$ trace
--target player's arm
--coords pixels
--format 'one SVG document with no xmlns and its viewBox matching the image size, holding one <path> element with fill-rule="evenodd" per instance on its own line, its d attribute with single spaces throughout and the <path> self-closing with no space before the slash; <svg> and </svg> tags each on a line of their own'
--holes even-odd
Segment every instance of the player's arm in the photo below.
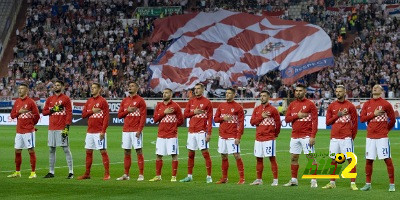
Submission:
<svg viewBox="0 0 400 200">
<path fill-rule="evenodd" d="M 72 106 L 70 98 L 66 98 L 66 100 L 64 104 L 65 104 L 64 106 L 66 114 L 66 125 L 70 125 L 72 121 Z"/>
<path fill-rule="evenodd" d="M 178 104 L 175 104 L 175 108 L 174 108 L 176 113 L 177 121 L 177 126 L 181 126 L 182 125 L 184 120 L 183 119 L 183 114 L 181 108 Z"/>
<path fill-rule="evenodd" d="M 207 107 L 208 107 L 207 112 L 207 133 L 210 137 L 212 133 L 212 126 L 213 110 L 212 103 L 209 101 L 208 105 L 209 104 Z"/>
<path fill-rule="evenodd" d="M 31 103 L 32 111 L 31 111 L 33 116 L 34 124 L 36 125 L 38 122 L 40 118 L 39 110 L 35 102 L 32 100 Z"/>
<path fill-rule="evenodd" d="M 240 140 L 243 134 L 244 130 L 244 111 L 242 107 L 243 106 L 239 106 L 238 117 L 238 131 L 237 138 L 235 138 Z"/>
<path fill-rule="evenodd" d="M 139 127 L 138 127 L 139 129 L 140 134 L 142 132 L 145 125 L 146 120 L 147 116 L 147 106 L 144 100 L 142 99 L 139 104 L 140 106 L 139 108 L 141 117 L 140 120 Z"/>
<path fill-rule="evenodd" d="M 218 107 L 215 114 L 214 119 L 215 122 L 218 123 L 222 123 L 224 120 L 222 116 L 221 118 L 221 114 L 220 107 L 219 105 Z"/>
<path fill-rule="evenodd" d="M 391 104 L 390 103 L 386 103 L 388 104 L 385 107 L 385 111 L 390 121 L 389 122 L 388 126 L 388 130 L 390 130 L 395 126 L 396 120 L 394 110 Z"/>
<path fill-rule="evenodd" d="M 258 117 L 256 113 L 257 113 L 260 107 L 256 107 L 253 111 L 252 116 L 250 122 L 251 125 L 253 126 L 257 126 L 261 123 L 264 118 L 263 119 L 262 115 L 258 115 Z"/>
<path fill-rule="evenodd" d="M 194 114 L 195 116 L 194 111 L 190 111 L 190 107 L 192 102 L 191 98 L 186 105 L 185 109 L 184 110 L 184 117 L 186 118 L 190 118 L 194 116 Z"/>
<path fill-rule="evenodd" d="M 316 107 L 314 103 L 310 102 L 311 108 L 311 112 L 312 124 L 312 128 L 311 137 L 315 138 L 318 128 L 318 112 Z"/>
<path fill-rule="evenodd" d="M 279 133 L 280 133 L 281 125 L 280 115 L 278 111 L 276 111 L 278 110 L 274 108 L 272 113 L 271 113 L 273 118 L 275 122 L 275 137 L 278 137 Z"/>
<path fill-rule="evenodd" d="M 125 117 L 130 113 L 126 110 L 127 111 L 124 111 L 124 107 L 123 106 L 125 102 L 126 99 L 125 98 L 121 101 L 120 106 L 118 112 L 118 118 L 120 119 Z"/>
<path fill-rule="evenodd" d="M 288 123 L 292 123 L 296 120 L 298 119 L 298 115 L 293 115 L 295 116 L 290 115 L 292 114 L 292 104 L 290 104 L 287 110 L 285 117 L 285 122 Z"/>
<path fill-rule="evenodd" d="M 326 125 L 328 126 L 334 124 L 334 123 L 339 117 L 338 115 L 334 115 L 332 110 L 333 108 L 333 104 L 330 104 L 328 107 L 326 117 Z"/>
<path fill-rule="evenodd" d="M 46 116 L 51 114 L 49 106 L 50 102 L 50 96 L 46 101 L 44 107 L 42 111 L 43 116 Z"/>
<path fill-rule="evenodd" d="M 360 116 L 360 120 L 361 122 L 365 122 L 369 121 L 375 117 L 375 115 L 373 114 L 368 116 L 367 113 L 367 108 L 369 104 L 369 102 L 368 102 L 364 103 L 364 104 L 362 108 Z"/>
<path fill-rule="evenodd" d="M 102 129 L 102 133 L 106 133 L 107 127 L 108 129 L 109 119 L 109 108 L 108 104 L 106 100 L 104 100 L 102 104 L 103 118 Z"/>
<path fill-rule="evenodd" d="M 87 118 L 91 116 L 92 114 L 93 116 L 93 112 L 92 109 L 90 109 L 88 108 L 89 104 L 90 99 L 89 101 L 88 99 L 84 106 L 82 112 L 82 116 L 83 118 Z"/>
<path fill-rule="evenodd" d="M 17 106 L 19 102 L 20 101 L 16 100 L 10 114 L 11 118 L 14 119 L 18 117 L 19 115 L 19 113 L 16 109 Z"/>
<path fill-rule="evenodd" d="M 349 108 L 351 118 L 352 126 L 352 139 L 354 140 L 357 134 L 358 128 L 358 117 L 357 112 L 355 106 L 351 103 L 350 102 L 351 106 L 350 104 L 350 110 Z"/>
<path fill-rule="evenodd" d="M 161 121 L 165 116 L 164 110 L 159 110 L 159 108 L 161 104 L 162 103 L 157 103 L 153 116 L 154 122 L 157 123 Z"/>
</svg>

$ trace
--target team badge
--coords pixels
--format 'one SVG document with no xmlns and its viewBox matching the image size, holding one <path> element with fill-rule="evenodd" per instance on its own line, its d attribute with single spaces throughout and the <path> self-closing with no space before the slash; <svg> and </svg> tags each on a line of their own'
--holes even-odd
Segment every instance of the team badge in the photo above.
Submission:
<svg viewBox="0 0 400 200">
<path fill-rule="evenodd" d="M 231 112 L 234 112 L 234 108 L 233 109 L 232 107 Z"/>
</svg>

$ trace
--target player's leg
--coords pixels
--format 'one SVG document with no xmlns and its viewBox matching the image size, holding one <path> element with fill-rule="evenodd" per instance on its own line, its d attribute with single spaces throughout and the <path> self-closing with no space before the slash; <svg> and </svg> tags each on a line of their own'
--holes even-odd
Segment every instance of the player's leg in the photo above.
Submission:
<svg viewBox="0 0 400 200">
<path fill-rule="evenodd" d="M 97 136 L 95 136 L 97 140 L 96 149 L 101 151 L 100 152 L 102 157 L 102 160 L 105 171 L 103 180 L 108 180 L 110 179 L 109 166 L 109 158 L 107 150 L 107 134 L 104 134 L 104 137 L 101 141 L 100 137 L 100 133 L 98 134 L 94 134 Z"/>
<path fill-rule="evenodd" d="M 92 134 L 88 133 L 86 135 L 85 141 L 86 157 L 85 166 L 86 164 L 86 169 L 84 175 L 78 177 L 78 180 L 90 179 L 90 173 L 93 160 L 93 149 L 96 149 L 96 145 L 97 141 L 95 136 L 94 135 L 96 134 Z"/>
<path fill-rule="evenodd" d="M 22 149 L 15 149 L 15 161 L 16 171 L 6 177 L 11 178 L 21 177 L 20 166 L 21 168 L 22 158 Z"/>
<path fill-rule="evenodd" d="M 264 153 L 263 149 L 262 142 L 258 141 L 255 141 L 254 146 L 254 155 L 256 158 L 256 172 L 257 178 L 249 185 L 262 185 L 263 183 L 262 178 L 263 168 L 264 170 L 263 161 Z"/>
<path fill-rule="evenodd" d="M 205 160 L 207 173 L 206 182 L 206 183 L 210 183 L 214 182 L 212 180 L 211 174 L 212 168 L 212 163 L 211 158 L 209 153 L 208 148 L 206 149 L 202 149 L 202 154 Z"/>
<path fill-rule="evenodd" d="M 359 190 L 366 191 L 372 189 L 371 183 L 373 167 L 373 163 L 376 158 L 377 154 L 376 141 L 376 139 L 372 139 L 368 138 L 366 140 L 366 164 L 365 168 L 366 176 L 366 185 Z"/>
<path fill-rule="evenodd" d="M 329 155 L 337 155 L 335 154 L 340 153 L 340 144 L 338 140 L 339 139 L 331 139 L 330 142 L 329 151 Z M 331 189 L 336 188 L 336 183 L 335 179 L 330 179 L 330 182 L 326 185 L 321 188 L 325 189 Z M 335 160 L 335 156 L 330 156 L 332 159 L 330 166 L 331 165 L 337 166 L 337 164 Z"/>
<path fill-rule="evenodd" d="M 157 157 L 156 158 L 156 176 L 148 181 L 154 182 L 157 181 L 162 181 L 161 174 L 163 163 L 162 157 L 165 155 L 167 155 L 166 140 L 168 139 L 162 138 L 157 138 L 156 145 L 156 153 Z"/>
<path fill-rule="evenodd" d="M 244 171 L 244 167 L 243 162 L 240 155 L 240 144 L 235 144 L 235 140 L 234 139 L 232 140 L 227 140 L 228 145 L 228 152 L 229 154 L 233 154 L 235 158 L 239 175 L 240 178 L 237 184 L 244 184 L 245 182 Z"/>
<path fill-rule="evenodd" d="M 121 146 L 123 150 L 124 148 L 124 174 L 120 177 L 119 177 L 115 180 L 130 180 L 129 173 L 131 165 L 131 153 L 132 143 L 132 139 L 131 135 L 134 133 L 130 132 L 122 132 L 122 144 Z"/>
<path fill-rule="evenodd" d="M 354 143 L 352 138 L 345 138 L 345 139 L 340 141 L 340 151 L 345 155 L 347 155 L 347 151 L 348 152 L 354 153 Z M 355 178 L 351 178 L 351 184 L 350 186 L 351 190 L 355 191 L 358 190 L 358 186 L 357 188 L 355 181 Z M 354 166 L 354 168 L 349 172 L 353 173 L 356 173 L 356 166 Z M 351 159 L 348 155 L 347 157 L 347 159 L 350 165 L 351 161 L 352 163 L 352 157 Z"/>
<path fill-rule="evenodd" d="M 393 163 L 391 158 L 390 143 L 389 138 L 380 138 L 382 139 L 377 139 L 376 144 L 377 144 L 378 158 L 380 159 L 384 159 L 385 163 L 386 164 L 389 178 L 389 190 L 390 192 L 394 192 L 395 191 L 394 172 L 394 168 Z"/>
<path fill-rule="evenodd" d="M 271 186 L 277 186 L 278 184 L 278 165 L 276 161 L 276 142 L 275 140 L 271 140 L 269 141 L 263 142 L 263 149 L 265 149 L 265 156 L 270 158 L 269 159 L 271 164 L 271 170 L 274 178 L 272 183 Z"/>
<path fill-rule="evenodd" d="M 302 146 L 300 140 L 300 139 L 296 138 L 298 139 L 291 138 L 290 144 L 291 162 L 291 180 L 287 183 L 282 186 L 296 186 L 298 185 L 297 174 L 298 176 L 299 162 L 298 164 L 299 154 L 300 154 L 302 150 Z"/>
<path fill-rule="evenodd" d="M 220 184 L 227 183 L 228 179 L 227 177 L 228 175 L 229 163 L 228 158 L 228 154 L 225 154 L 221 153 L 222 165 L 221 164 L 222 173 L 222 177 L 218 182 L 217 180 L 216 184 Z"/>
<path fill-rule="evenodd" d="M 142 149 L 143 147 L 143 134 L 141 133 L 134 133 L 133 138 L 133 146 L 136 152 L 137 157 L 137 161 L 139 172 L 138 178 L 137 181 L 143 181 L 144 179 L 144 158 Z"/>
<path fill-rule="evenodd" d="M 313 159 L 313 165 L 318 165 L 316 160 L 313 155 L 313 153 L 315 153 L 314 145 L 310 145 L 309 141 L 310 139 L 311 138 L 308 137 L 300 139 L 300 143 L 301 142 L 304 154 L 309 158 L 307 159 Z M 310 183 L 311 188 L 316 188 L 318 187 L 316 179 L 311 179 Z"/>
<path fill-rule="evenodd" d="M 55 173 L 55 169 L 56 155 L 56 144 L 55 135 L 55 131 L 51 130 L 48 130 L 48 137 L 49 155 L 49 173 L 43 177 L 46 178 L 53 178 Z"/>
<path fill-rule="evenodd" d="M 62 146 L 64 152 L 66 157 L 66 161 L 69 169 L 69 173 L 67 177 L 67 179 L 73 179 L 74 176 L 73 163 L 72 153 L 71 153 L 69 145 L 65 146 Z"/>
<path fill-rule="evenodd" d="M 177 180 L 176 178 L 178 166 L 178 156 L 177 154 L 173 154 L 171 155 L 172 159 L 172 173 L 171 182 L 176 182 Z"/>
<path fill-rule="evenodd" d="M 194 166 L 195 152 L 198 148 L 197 149 L 197 145 L 198 147 L 196 137 L 197 133 L 188 133 L 187 144 L 186 146 L 188 150 L 188 162 L 187 177 L 183 178 L 185 179 L 180 180 L 180 182 L 189 182 L 193 180 L 192 175 Z"/>
<path fill-rule="evenodd" d="M 36 178 L 37 176 L 35 172 L 36 168 L 36 154 L 34 149 L 35 145 L 35 140 L 36 142 L 35 136 L 35 132 L 31 133 L 24 134 L 24 142 L 26 146 L 26 148 L 28 148 L 29 155 L 30 155 L 31 173 L 29 177 L 30 178 Z"/>
</svg>

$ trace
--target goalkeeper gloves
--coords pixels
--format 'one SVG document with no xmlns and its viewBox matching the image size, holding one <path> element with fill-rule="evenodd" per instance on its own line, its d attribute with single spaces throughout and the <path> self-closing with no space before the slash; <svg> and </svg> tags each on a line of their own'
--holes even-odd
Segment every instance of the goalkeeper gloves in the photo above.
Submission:
<svg viewBox="0 0 400 200">
<path fill-rule="evenodd" d="M 64 141 L 68 136 L 69 132 L 69 125 L 66 125 L 64 129 L 62 131 L 62 137 Z"/>
<path fill-rule="evenodd" d="M 62 111 L 63 109 L 63 105 L 57 105 L 53 106 L 50 110 L 51 113 L 58 112 Z"/>
</svg>

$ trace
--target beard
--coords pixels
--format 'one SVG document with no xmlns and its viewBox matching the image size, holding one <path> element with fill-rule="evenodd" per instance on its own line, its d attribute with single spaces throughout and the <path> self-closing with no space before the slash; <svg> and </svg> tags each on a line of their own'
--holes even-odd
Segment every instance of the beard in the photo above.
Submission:
<svg viewBox="0 0 400 200">
<path fill-rule="evenodd" d="M 169 97 L 163 97 L 163 101 L 168 101 L 172 98 Z"/>
<path fill-rule="evenodd" d="M 57 90 L 53 91 L 56 93 L 61 93 L 61 89 Z"/>
</svg>

